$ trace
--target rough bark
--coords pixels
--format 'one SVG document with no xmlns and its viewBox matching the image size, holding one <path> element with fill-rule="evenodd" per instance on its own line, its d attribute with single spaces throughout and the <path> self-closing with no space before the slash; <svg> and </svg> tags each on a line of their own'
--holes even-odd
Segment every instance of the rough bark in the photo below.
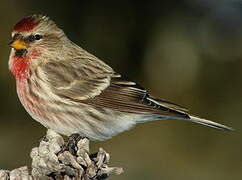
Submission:
<svg viewBox="0 0 242 180">
<path fill-rule="evenodd" d="M 111 175 L 118 175 L 123 172 L 123 168 L 113 167 L 109 167 L 108 165 L 110 158 L 109 154 L 100 147 L 98 152 L 94 154 L 89 154 L 89 140 L 85 138 L 73 139 L 65 142 L 62 136 L 51 130 L 48 130 L 46 136 L 40 142 L 39 147 L 33 148 L 30 154 L 32 161 L 31 173 L 26 166 L 22 167 L 10 171 L 8 170 L 0 170 L 0 180 L 33 180 L 37 179 L 44 180 L 54 180 L 58 179 L 69 180 L 102 180 L 107 178 Z"/>
</svg>

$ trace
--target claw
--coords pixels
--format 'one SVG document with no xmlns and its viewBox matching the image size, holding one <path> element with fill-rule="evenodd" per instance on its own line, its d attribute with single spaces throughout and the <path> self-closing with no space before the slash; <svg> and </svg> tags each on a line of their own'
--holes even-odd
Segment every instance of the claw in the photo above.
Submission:
<svg viewBox="0 0 242 180">
<path fill-rule="evenodd" d="M 84 136 L 83 138 L 80 134 L 74 133 L 76 134 L 73 134 L 70 136 L 68 141 L 66 145 L 63 146 L 61 152 L 68 151 L 73 155 L 76 155 L 78 149 L 77 144 L 80 140 L 84 138 Z"/>
</svg>

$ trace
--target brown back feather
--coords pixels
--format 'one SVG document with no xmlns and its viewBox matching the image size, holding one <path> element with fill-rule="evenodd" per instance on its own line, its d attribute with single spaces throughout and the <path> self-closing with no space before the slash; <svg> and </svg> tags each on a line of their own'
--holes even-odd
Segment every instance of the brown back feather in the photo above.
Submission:
<svg viewBox="0 0 242 180">
<path fill-rule="evenodd" d="M 146 90 L 134 82 L 124 79 L 121 75 L 117 74 L 113 71 L 110 71 L 110 67 L 100 61 L 91 61 L 87 59 L 81 59 L 65 62 L 58 61 L 45 64 L 42 68 L 47 77 L 46 81 L 50 83 L 52 88 L 52 91 L 63 98 L 67 98 L 75 102 L 79 102 L 95 106 L 97 107 L 113 109 L 119 111 L 129 113 L 137 113 L 154 114 L 173 117 L 188 118 L 190 117 L 184 112 L 184 108 L 169 102 L 152 98 L 150 98 Z"/>
</svg>

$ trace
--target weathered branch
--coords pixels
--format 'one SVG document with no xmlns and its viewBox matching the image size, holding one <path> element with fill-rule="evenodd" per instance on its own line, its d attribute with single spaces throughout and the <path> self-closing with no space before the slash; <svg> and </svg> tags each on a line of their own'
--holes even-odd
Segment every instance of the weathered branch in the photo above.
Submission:
<svg viewBox="0 0 242 180">
<path fill-rule="evenodd" d="M 48 130 L 45 138 L 42 139 L 38 147 L 33 148 L 30 154 L 32 161 L 32 170 L 29 174 L 27 166 L 25 166 L 11 171 L 5 170 L 0 170 L 0 180 L 18 180 L 25 179 L 23 180 L 42 179 L 53 180 L 57 179 L 72 180 L 76 179 L 87 180 L 101 180 L 106 178 L 113 174 L 118 175 L 123 172 L 123 168 L 113 167 L 108 167 L 108 165 L 110 158 L 109 154 L 105 152 L 101 147 L 98 152 L 94 154 L 89 154 L 89 140 L 85 138 L 80 139 L 75 143 L 73 139 L 73 141 L 65 142 L 62 136 L 51 130 Z"/>
</svg>

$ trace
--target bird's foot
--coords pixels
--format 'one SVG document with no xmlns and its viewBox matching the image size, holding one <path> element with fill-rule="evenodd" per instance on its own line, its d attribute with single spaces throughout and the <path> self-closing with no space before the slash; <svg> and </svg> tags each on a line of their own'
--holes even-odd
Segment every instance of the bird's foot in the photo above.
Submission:
<svg viewBox="0 0 242 180">
<path fill-rule="evenodd" d="M 84 136 L 83 138 L 80 134 L 76 133 L 74 135 L 73 133 L 70 137 L 69 135 L 69 138 L 66 144 L 63 146 L 61 151 L 63 152 L 65 151 L 69 151 L 71 154 L 76 155 L 78 149 L 77 144 L 80 140 L 84 138 Z"/>
<path fill-rule="evenodd" d="M 45 134 L 44 136 L 39 139 L 39 143 L 42 141 L 48 142 L 48 140 Z"/>
</svg>

